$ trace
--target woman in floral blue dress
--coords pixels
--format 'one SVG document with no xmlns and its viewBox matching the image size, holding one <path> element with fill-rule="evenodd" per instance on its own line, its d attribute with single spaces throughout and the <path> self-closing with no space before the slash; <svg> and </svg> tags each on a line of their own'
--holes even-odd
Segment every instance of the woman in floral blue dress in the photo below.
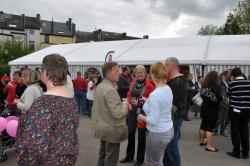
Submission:
<svg viewBox="0 0 250 166">
<path fill-rule="evenodd" d="M 74 164 L 77 158 L 78 152 L 78 138 L 76 132 L 79 122 L 79 112 L 74 98 L 70 93 L 65 86 L 67 78 L 68 64 L 64 57 L 57 54 L 50 54 L 43 59 L 42 70 L 42 81 L 46 84 L 47 92 L 36 100 L 28 111 L 20 117 L 16 140 L 17 160 L 19 165 L 58 165 L 62 166 L 65 165 L 69 166 Z"/>
</svg>

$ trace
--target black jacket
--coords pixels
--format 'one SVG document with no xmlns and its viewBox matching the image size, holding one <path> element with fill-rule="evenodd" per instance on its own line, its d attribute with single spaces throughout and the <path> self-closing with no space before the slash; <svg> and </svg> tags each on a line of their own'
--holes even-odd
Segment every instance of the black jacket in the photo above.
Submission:
<svg viewBox="0 0 250 166">
<path fill-rule="evenodd" d="M 173 95 L 173 106 L 174 104 L 177 108 L 178 114 L 180 116 L 184 116 L 186 113 L 187 99 L 188 91 L 187 82 L 183 75 L 180 75 L 171 80 L 167 83 L 170 87 L 172 91 Z"/>
<path fill-rule="evenodd" d="M 127 93 L 129 89 L 130 84 L 132 80 L 130 76 L 128 76 L 130 75 L 126 76 L 123 74 L 121 74 L 119 78 L 118 87 L 118 92 L 121 98 L 125 98 L 127 97 Z"/>
<path fill-rule="evenodd" d="M 211 86 L 206 86 L 211 89 L 211 90 L 216 96 L 217 102 L 213 103 L 209 102 L 210 101 L 203 100 L 201 107 L 201 114 L 202 118 L 208 121 L 215 122 L 213 121 L 217 121 L 218 117 L 219 106 L 222 99 L 221 91 L 220 86 L 221 85 L 209 85 Z"/>
</svg>

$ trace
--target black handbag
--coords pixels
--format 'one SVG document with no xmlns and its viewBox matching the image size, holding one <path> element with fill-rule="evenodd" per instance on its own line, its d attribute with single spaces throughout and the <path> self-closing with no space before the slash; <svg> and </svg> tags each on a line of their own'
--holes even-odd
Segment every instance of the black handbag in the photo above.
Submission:
<svg viewBox="0 0 250 166">
<path fill-rule="evenodd" d="M 215 93 L 212 92 L 211 88 L 207 87 L 206 88 L 202 88 L 200 92 L 200 96 L 201 96 L 203 100 L 208 102 L 213 103 L 217 102 L 217 99 Z"/>
</svg>

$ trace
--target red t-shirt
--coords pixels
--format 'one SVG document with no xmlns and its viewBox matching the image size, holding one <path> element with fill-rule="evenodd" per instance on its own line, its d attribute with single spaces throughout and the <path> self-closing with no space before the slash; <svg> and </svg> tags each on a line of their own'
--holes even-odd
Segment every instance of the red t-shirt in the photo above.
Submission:
<svg viewBox="0 0 250 166">
<path fill-rule="evenodd" d="M 17 84 L 14 80 L 13 82 L 12 80 L 11 85 L 12 86 L 3 88 L 3 93 L 7 95 L 7 103 L 8 101 L 7 107 L 10 109 L 14 109 L 16 108 L 16 104 L 13 104 L 13 102 L 16 97 L 16 86 Z"/>
<path fill-rule="evenodd" d="M 84 77 L 78 76 L 77 78 L 73 80 L 73 86 L 75 91 L 87 91 L 87 83 L 86 79 L 82 78 Z"/>
<path fill-rule="evenodd" d="M 10 77 L 8 76 L 2 76 L 2 78 L 1 79 L 3 84 L 5 84 L 7 80 L 10 80 Z"/>
</svg>

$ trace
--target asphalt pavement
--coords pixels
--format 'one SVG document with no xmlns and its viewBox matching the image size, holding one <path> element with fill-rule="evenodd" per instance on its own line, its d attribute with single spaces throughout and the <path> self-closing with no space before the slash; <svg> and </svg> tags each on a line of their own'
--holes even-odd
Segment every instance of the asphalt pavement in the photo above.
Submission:
<svg viewBox="0 0 250 166">
<path fill-rule="evenodd" d="M 220 150 L 217 152 L 207 152 L 204 147 L 199 146 L 199 141 L 198 132 L 200 123 L 200 119 L 192 118 L 191 117 L 191 121 L 185 122 L 183 124 L 181 130 L 180 149 L 182 166 L 224 166 L 222 165 L 229 166 L 250 166 L 250 159 L 238 159 L 232 158 L 226 155 L 226 152 L 231 151 L 232 147 L 230 137 L 218 136 L 213 137 L 214 146 Z M 80 119 L 80 123 L 78 131 L 79 137 L 79 142 L 80 146 L 79 149 L 79 153 L 77 161 L 75 165 L 78 166 L 96 166 L 98 156 L 99 142 L 95 137 L 94 139 L 91 129 L 91 122 L 89 118 L 81 115 Z M 0 166 L 17 166 L 15 158 L 15 153 L 13 152 L 9 152 L 7 161 L 0 163 Z M 120 154 L 120 159 L 124 158 L 126 149 L 127 142 L 125 141 L 121 143 Z M 120 164 L 119 162 L 118 166 L 132 166 L 133 163 Z"/>
</svg>

